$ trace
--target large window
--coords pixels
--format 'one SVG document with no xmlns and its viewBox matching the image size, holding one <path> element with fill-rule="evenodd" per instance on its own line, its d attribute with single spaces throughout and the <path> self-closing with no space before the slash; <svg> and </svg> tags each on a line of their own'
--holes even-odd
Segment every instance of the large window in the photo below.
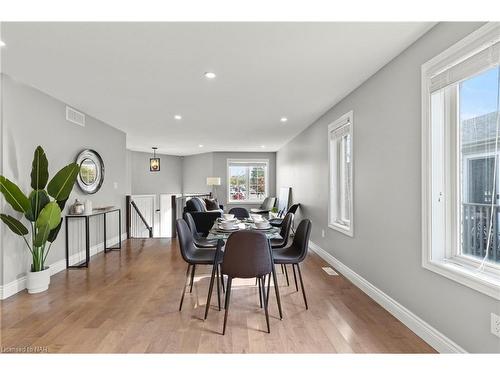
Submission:
<svg viewBox="0 0 500 375">
<path fill-rule="evenodd" d="M 353 170 L 352 123 L 353 113 L 351 111 L 340 118 L 329 126 L 328 130 L 329 140 L 329 182 L 330 186 L 329 203 L 329 227 L 353 237 Z"/>
<path fill-rule="evenodd" d="M 423 66 L 423 231 L 423 263 L 425 267 L 500 299 L 500 188 L 499 132 L 500 80 L 500 25 L 489 24 Z"/>
<path fill-rule="evenodd" d="M 261 203 L 268 194 L 268 160 L 242 160 L 228 159 L 228 174 L 227 178 L 228 184 L 228 201 L 231 203 L 241 202 L 252 203 Z"/>
</svg>

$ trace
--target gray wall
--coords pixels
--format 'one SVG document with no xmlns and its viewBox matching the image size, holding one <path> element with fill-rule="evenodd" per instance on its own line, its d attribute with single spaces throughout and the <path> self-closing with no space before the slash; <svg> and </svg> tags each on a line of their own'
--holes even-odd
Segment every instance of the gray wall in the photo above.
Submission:
<svg viewBox="0 0 500 375">
<path fill-rule="evenodd" d="M 153 154 L 133 151 L 128 151 L 130 162 L 130 166 L 131 186 L 132 194 L 166 194 L 173 193 L 177 194 L 182 192 L 182 158 L 178 156 L 174 156 L 157 154 L 160 159 L 160 171 L 152 173 L 149 169 L 149 160 Z"/>
<path fill-rule="evenodd" d="M 316 122 L 281 149 L 277 155 L 278 185 L 292 185 L 294 201 L 302 203 L 300 215 L 311 218 L 313 225 L 312 241 L 467 350 L 473 352 L 500 352 L 500 340 L 490 333 L 490 313 L 499 310 L 499 302 L 476 291 L 422 268 L 421 261 L 421 131 L 420 68 L 422 64 L 479 27 L 478 23 L 446 23 L 439 24 L 330 110 Z M 328 228 L 327 223 L 328 191 L 327 125 L 350 110 L 354 110 L 354 239 Z M 320 236 L 323 228 L 327 237 Z"/>
<path fill-rule="evenodd" d="M 77 198 L 81 200 L 90 199 L 94 206 L 113 205 L 121 207 L 124 219 L 125 195 L 130 193 L 130 186 L 127 182 L 126 134 L 90 116 L 86 116 L 86 127 L 81 127 L 65 120 L 65 104 L 33 88 L 24 85 L 7 76 L 2 76 L 3 93 L 2 112 L 3 134 L 2 144 L 3 174 L 16 183 L 26 192 L 30 191 L 30 175 L 33 153 L 37 145 L 41 145 L 45 150 L 49 161 L 49 172 L 51 176 L 66 164 L 74 161 L 78 152 L 86 148 L 94 149 L 101 155 L 105 164 L 105 177 L 101 190 L 93 195 L 84 195 L 76 186 L 68 202 L 68 206 Z M 5 225 L 1 225 L 4 274 L 2 284 L 8 283 L 23 276 L 31 262 L 29 252 L 20 238 L 12 234 Z M 64 226 L 48 257 L 48 265 L 65 258 Z M 99 218 L 91 219 L 91 246 L 102 242 L 102 226 Z M 71 228 L 72 236 L 72 250 L 83 245 L 82 225 L 76 225 Z M 117 223 L 110 217 L 108 239 L 118 235 Z M 5 212 L 19 218 L 19 214 L 15 212 L 2 201 L 1 212 Z M 121 233 L 125 233 L 125 220 L 123 220 Z"/>
<path fill-rule="evenodd" d="M 211 152 L 187 156 L 183 157 L 183 193 L 187 194 L 196 193 L 204 193 L 208 192 L 212 189 L 206 185 L 206 177 L 213 176 L 214 160 L 214 154 Z"/>
</svg>

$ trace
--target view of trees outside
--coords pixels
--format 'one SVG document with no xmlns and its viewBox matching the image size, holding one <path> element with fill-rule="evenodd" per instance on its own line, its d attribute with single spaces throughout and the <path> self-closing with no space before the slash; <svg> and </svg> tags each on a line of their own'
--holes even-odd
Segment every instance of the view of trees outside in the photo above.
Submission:
<svg viewBox="0 0 500 375">
<path fill-rule="evenodd" d="M 266 194 L 265 188 L 266 184 L 265 178 L 266 172 L 266 166 L 233 166 L 235 165 L 229 167 L 230 178 L 230 194 L 231 200 L 243 201 L 248 200 L 255 200 L 259 201 L 264 199 Z"/>
</svg>

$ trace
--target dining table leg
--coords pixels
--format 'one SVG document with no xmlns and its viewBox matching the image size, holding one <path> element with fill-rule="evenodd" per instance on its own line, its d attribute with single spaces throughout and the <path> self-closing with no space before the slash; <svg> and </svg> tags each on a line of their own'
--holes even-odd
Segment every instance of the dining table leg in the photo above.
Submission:
<svg viewBox="0 0 500 375">
<path fill-rule="evenodd" d="M 276 273 L 276 269 L 275 267 L 273 253 L 270 241 L 268 238 L 268 242 L 271 259 L 272 270 L 272 274 L 275 291 L 278 307 L 280 319 L 283 319 L 282 309 L 279 290 Z M 269 281 L 268 290 L 269 290 L 270 286 L 270 279 Z M 267 298 L 269 298 L 269 292 L 268 293 Z"/>
<path fill-rule="evenodd" d="M 217 249 L 214 258 L 211 276 L 208 294 L 207 297 L 206 307 L 205 309 L 204 320 L 206 320 L 208 315 L 208 313 L 210 306 L 211 297 L 213 290 L 213 286 L 216 274 L 217 269 L 218 271 L 219 263 L 219 253 L 222 247 L 223 241 L 219 239 L 218 242 Z M 220 296 L 219 289 L 218 287 L 219 309 L 220 311 Z M 218 279 L 216 283 L 219 283 Z"/>
<path fill-rule="evenodd" d="M 212 269 L 212 271 L 209 288 L 207 299 L 205 312 L 204 319 L 206 320 L 207 318 L 210 305 L 211 297 L 213 290 L 214 278 L 215 280 L 216 265 L 214 265 Z"/>
</svg>

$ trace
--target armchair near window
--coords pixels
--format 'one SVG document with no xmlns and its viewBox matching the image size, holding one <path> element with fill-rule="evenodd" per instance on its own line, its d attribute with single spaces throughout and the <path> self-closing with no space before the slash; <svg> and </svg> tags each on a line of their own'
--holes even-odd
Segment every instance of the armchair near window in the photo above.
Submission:
<svg viewBox="0 0 500 375">
<path fill-rule="evenodd" d="M 251 213 L 261 214 L 263 213 L 265 214 L 269 212 L 274 206 L 276 201 L 276 197 L 266 197 L 263 202 L 259 208 L 253 208 L 251 209 Z"/>
</svg>

